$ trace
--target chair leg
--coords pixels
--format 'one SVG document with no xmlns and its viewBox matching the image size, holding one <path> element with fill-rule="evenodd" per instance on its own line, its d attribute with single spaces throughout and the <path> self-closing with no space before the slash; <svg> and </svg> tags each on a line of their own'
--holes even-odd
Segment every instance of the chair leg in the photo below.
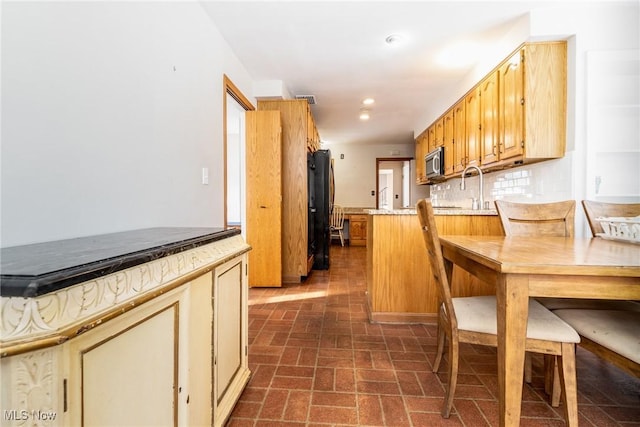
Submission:
<svg viewBox="0 0 640 427">
<path fill-rule="evenodd" d="M 459 356 L 458 341 L 450 338 L 449 347 L 449 374 L 447 390 L 446 389 L 444 404 L 440 415 L 444 418 L 449 418 L 453 402 L 457 381 Z"/>
<path fill-rule="evenodd" d="M 560 381 L 559 368 L 557 362 L 557 358 L 554 358 L 553 367 L 553 378 L 551 398 L 551 404 L 554 408 L 559 406 L 562 393 L 562 387 Z"/>
<path fill-rule="evenodd" d="M 524 381 L 527 383 L 531 383 L 532 379 L 532 360 L 531 353 L 526 351 L 525 355 L 524 376 Z"/>
<path fill-rule="evenodd" d="M 444 349 L 445 337 L 445 332 L 443 326 L 439 320 L 437 328 L 437 344 L 436 357 L 433 364 L 432 372 L 436 373 L 438 371 L 440 363 L 441 362 Z"/>
<path fill-rule="evenodd" d="M 562 393 L 559 374 L 557 357 L 553 355 L 545 355 L 544 358 L 545 392 L 551 396 L 551 405 L 554 407 L 558 407 L 560 402 L 561 394 Z"/>
<path fill-rule="evenodd" d="M 556 358 L 555 356 L 544 354 L 544 363 L 543 367 L 544 375 L 544 386 L 546 394 L 551 395 L 552 393 L 553 377 L 553 373 L 550 367 L 551 365 L 551 360 Z"/>
<path fill-rule="evenodd" d="M 575 352 L 575 344 L 571 343 L 562 343 L 562 355 L 557 358 L 560 372 L 560 383 L 562 387 L 562 391 L 566 423 L 567 427 L 578 426 L 578 414 L 577 391 L 576 369 Z"/>
<path fill-rule="evenodd" d="M 341 246 L 344 246 L 344 238 L 342 230 L 339 230 L 339 234 L 341 242 Z"/>
</svg>

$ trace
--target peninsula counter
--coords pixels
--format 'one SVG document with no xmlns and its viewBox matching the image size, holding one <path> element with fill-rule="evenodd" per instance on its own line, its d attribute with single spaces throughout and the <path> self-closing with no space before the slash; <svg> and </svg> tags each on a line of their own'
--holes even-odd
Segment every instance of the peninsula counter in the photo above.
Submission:
<svg viewBox="0 0 640 427">
<path fill-rule="evenodd" d="M 369 319 L 373 322 L 402 322 L 433 323 L 437 322 L 438 295 L 436 286 L 433 280 L 419 221 L 415 209 L 403 209 L 401 210 L 369 210 L 367 221 L 367 280 L 369 312 Z M 441 209 L 435 208 L 436 222 L 440 235 L 504 235 L 496 210 Z M 478 279 L 456 266 L 453 273 L 452 290 L 454 296 L 485 295 L 495 294 L 495 287 Z"/>
</svg>

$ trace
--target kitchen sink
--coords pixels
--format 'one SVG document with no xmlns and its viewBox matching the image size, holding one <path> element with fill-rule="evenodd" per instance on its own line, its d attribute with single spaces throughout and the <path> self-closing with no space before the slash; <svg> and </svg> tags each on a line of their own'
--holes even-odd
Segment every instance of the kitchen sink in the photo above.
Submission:
<svg viewBox="0 0 640 427">
<path fill-rule="evenodd" d="M 462 207 L 458 206 L 433 206 L 434 209 L 463 209 Z"/>
</svg>

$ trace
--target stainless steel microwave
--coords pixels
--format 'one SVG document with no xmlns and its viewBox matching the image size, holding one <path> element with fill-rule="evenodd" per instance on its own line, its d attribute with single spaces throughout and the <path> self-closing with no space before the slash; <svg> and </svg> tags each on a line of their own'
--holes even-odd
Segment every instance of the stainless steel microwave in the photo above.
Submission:
<svg viewBox="0 0 640 427">
<path fill-rule="evenodd" d="M 437 147 L 436 149 L 428 153 L 425 157 L 425 170 L 426 176 L 429 180 L 436 181 L 440 180 L 444 178 L 444 147 Z"/>
</svg>

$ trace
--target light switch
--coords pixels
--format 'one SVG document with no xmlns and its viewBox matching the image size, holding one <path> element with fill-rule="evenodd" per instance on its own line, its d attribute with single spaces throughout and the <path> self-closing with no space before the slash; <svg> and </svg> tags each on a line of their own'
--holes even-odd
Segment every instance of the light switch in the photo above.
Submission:
<svg viewBox="0 0 640 427">
<path fill-rule="evenodd" d="M 202 184 L 204 185 L 208 185 L 209 183 L 209 169 L 205 167 L 203 168 L 202 169 Z"/>
</svg>

